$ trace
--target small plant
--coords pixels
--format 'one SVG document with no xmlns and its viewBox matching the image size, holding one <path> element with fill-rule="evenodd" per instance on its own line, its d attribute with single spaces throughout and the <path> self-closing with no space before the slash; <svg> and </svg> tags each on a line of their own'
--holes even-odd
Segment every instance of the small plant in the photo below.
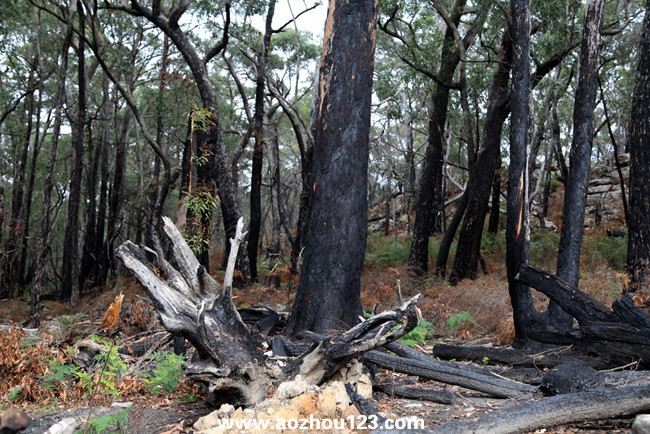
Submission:
<svg viewBox="0 0 650 434">
<path fill-rule="evenodd" d="M 195 109 L 191 112 L 192 130 L 200 130 L 204 132 L 208 132 L 209 128 L 213 121 L 214 115 L 209 109 L 205 108 Z"/>
<path fill-rule="evenodd" d="M 181 401 L 188 404 L 196 403 L 198 401 L 198 397 L 196 393 L 194 392 L 188 392 L 181 397 Z"/>
<path fill-rule="evenodd" d="M 446 323 L 450 330 L 454 333 L 462 326 L 472 325 L 476 325 L 476 321 L 471 314 L 466 311 L 460 311 L 449 318 Z"/>
<path fill-rule="evenodd" d="M 71 364 L 66 364 L 56 359 L 51 359 L 48 364 L 47 373 L 42 377 L 42 381 L 45 387 L 50 390 L 55 390 L 66 385 L 70 382 L 76 380 L 82 372 L 78 366 Z"/>
<path fill-rule="evenodd" d="M 75 431 L 75 434 L 108 434 L 125 433 L 128 422 L 128 414 L 127 410 L 123 410 L 116 413 L 100 416 L 90 420 L 86 426 L 79 430 Z"/>
<path fill-rule="evenodd" d="M 432 323 L 424 319 L 420 319 L 416 327 L 408 333 L 401 337 L 400 340 L 403 344 L 413 347 L 417 345 L 422 345 L 432 338 L 434 333 L 434 327 Z"/>
<path fill-rule="evenodd" d="M 182 377 L 182 366 L 184 362 L 184 357 L 170 352 L 157 353 L 153 356 L 156 361 L 156 367 L 152 372 L 143 374 L 145 378 L 145 383 L 152 393 L 168 392 L 170 393 L 176 391 L 178 385 L 181 381 Z"/>
<path fill-rule="evenodd" d="M 21 394 L 23 390 L 23 386 L 19 385 L 10 390 L 10 391 L 7 396 L 7 400 L 10 402 L 15 402 L 19 399 Z"/>
</svg>

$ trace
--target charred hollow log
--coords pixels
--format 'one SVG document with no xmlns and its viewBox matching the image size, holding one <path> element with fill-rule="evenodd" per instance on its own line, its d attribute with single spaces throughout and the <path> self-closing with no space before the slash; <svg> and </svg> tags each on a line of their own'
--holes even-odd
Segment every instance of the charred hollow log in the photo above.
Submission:
<svg viewBox="0 0 650 434">
<path fill-rule="evenodd" d="M 650 316 L 640 308 L 636 307 L 628 294 L 624 294 L 617 300 L 613 302 L 611 309 L 600 303 L 578 288 L 573 288 L 556 276 L 525 264 L 520 269 L 516 279 L 542 292 L 559 305 L 564 310 L 577 320 L 579 329 L 573 333 L 577 349 L 601 357 L 606 356 L 616 363 L 640 360 L 646 364 L 650 361 Z"/>
</svg>

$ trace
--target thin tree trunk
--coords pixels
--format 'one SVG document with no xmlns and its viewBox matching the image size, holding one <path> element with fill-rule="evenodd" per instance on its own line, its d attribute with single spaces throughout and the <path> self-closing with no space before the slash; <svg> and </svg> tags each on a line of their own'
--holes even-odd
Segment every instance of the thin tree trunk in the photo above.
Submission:
<svg viewBox="0 0 650 434">
<path fill-rule="evenodd" d="M 428 140 L 425 153 L 424 164 L 417 193 L 415 208 L 415 220 L 409 260 L 411 268 L 417 273 L 425 273 L 428 269 L 429 243 L 429 235 L 442 232 L 441 218 L 444 205 L 444 195 L 442 190 L 443 180 L 444 136 L 448 107 L 450 88 L 439 83 L 436 83 L 433 93 L 429 115 Z M 460 60 L 460 52 L 456 46 L 454 31 L 449 25 L 446 30 L 441 55 L 441 63 L 437 75 L 438 79 L 444 83 L 452 81 L 456 69 Z M 458 27 L 466 2 L 466 0 L 455 0 L 451 20 Z"/>
<path fill-rule="evenodd" d="M 599 62 L 600 28 L 603 12 L 604 0 L 591 0 L 587 6 L 581 47 L 579 77 L 576 92 L 573 117 L 574 122 L 569 171 L 565 186 L 563 220 L 557 262 L 557 276 L 573 287 L 578 287 L 581 249 L 584 226 L 587 187 L 589 176 L 593 134 L 593 118 L 597 89 L 597 77 Z M 572 318 L 555 303 L 550 301 L 548 312 L 548 325 L 556 328 L 561 332 L 569 332 L 572 327 Z"/>
<path fill-rule="evenodd" d="M 338 0 L 330 0 L 320 68 L 318 103 L 315 117 L 312 196 L 305 237 L 305 251 L 300 284 L 287 325 L 288 333 L 295 334 L 303 330 L 326 332 L 355 324 L 361 311 L 360 292 L 360 275 L 366 246 L 367 230 L 367 199 L 370 111 L 376 35 L 375 30 L 377 7 L 375 0 L 367 0 L 351 3 Z"/>
<path fill-rule="evenodd" d="M 5 247 L 5 251 L 8 256 L 5 265 L 5 285 L 9 286 L 10 294 L 14 295 L 14 290 L 20 283 L 19 269 L 20 259 L 20 250 L 22 235 L 24 230 L 23 209 L 26 179 L 26 174 L 29 152 L 33 139 L 33 119 L 35 100 L 34 92 L 31 92 L 25 102 L 27 119 L 26 122 L 26 133 L 22 148 L 16 148 L 16 152 L 12 188 L 12 193 L 11 212 L 8 231 L 9 235 Z M 28 82 L 29 87 L 33 87 L 35 70 L 31 70 Z"/>
<path fill-rule="evenodd" d="M 629 146 L 630 154 L 630 211 L 627 264 L 631 281 L 630 290 L 648 289 L 650 273 L 650 184 L 647 179 L 648 168 L 650 167 L 650 0 L 646 4 L 646 9 L 639 49 L 639 59 L 636 74 L 632 106 Z"/>
<path fill-rule="evenodd" d="M 500 152 L 497 158 L 497 163 L 492 188 L 490 215 L 488 226 L 488 233 L 495 235 L 498 233 L 499 225 L 501 190 L 501 169 L 502 163 Z"/>
<path fill-rule="evenodd" d="M 79 212 L 81 199 L 81 190 L 83 163 L 84 129 L 86 121 L 86 95 L 85 56 L 84 15 L 82 3 L 78 0 L 77 9 L 80 35 L 77 48 L 78 66 L 78 97 L 77 118 L 73 124 L 74 130 L 72 136 L 73 162 L 70 182 L 67 219 L 64 237 L 61 294 L 62 300 L 70 300 L 74 306 L 79 302 L 79 289 L 76 285 L 78 269 Z"/>
<path fill-rule="evenodd" d="M 264 150 L 264 120 L 265 110 L 264 105 L 266 73 L 266 64 L 273 30 L 272 24 L 275 8 L 276 0 L 269 0 L 262 49 L 257 58 L 256 69 L 256 86 L 253 125 L 255 142 L 252 159 L 251 189 L 250 196 L 250 220 L 247 249 L 251 279 L 257 282 L 257 257 L 260 238 L 261 220 L 261 191 Z"/>
<path fill-rule="evenodd" d="M 109 168 L 109 144 L 108 142 L 109 132 L 113 125 L 112 118 L 113 107 L 115 103 L 115 99 L 110 96 L 109 82 L 108 78 L 104 78 L 103 88 L 105 93 L 109 98 L 109 103 L 105 105 L 102 114 L 102 130 L 99 145 L 101 149 L 101 155 L 100 170 L 101 172 L 100 181 L 99 202 L 97 214 L 96 231 L 95 237 L 96 241 L 95 250 L 93 254 L 96 262 L 95 285 L 100 286 L 106 283 L 102 280 L 105 275 L 104 270 L 109 266 L 103 253 L 105 248 L 105 237 L 108 202 Z"/>
<path fill-rule="evenodd" d="M 47 277 L 46 271 L 48 257 L 50 253 L 50 241 L 52 229 L 52 219 L 51 198 L 54 185 L 54 174 L 60 134 L 63 118 L 63 106 L 65 99 L 65 85 L 68 60 L 68 52 L 72 39 L 72 17 L 70 16 L 66 26 L 66 31 L 61 51 L 61 58 L 58 70 L 58 84 L 55 102 L 56 105 L 52 135 L 43 188 L 43 211 L 40 232 L 40 239 L 37 245 L 35 272 L 36 272 L 31 290 L 30 311 L 30 322 L 32 327 L 38 327 L 40 323 L 40 299 Z"/>
<path fill-rule="evenodd" d="M 509 95 L 508 88 L 512 48 L 509 32 L 506 27 L 502 36 L 497 69 L 493 77 L 492 85 L 488 99 L 489 103 L 482 134 L 483 142 L 479 151 L 474 169 L 470 174 L 466 189 L 468 197 L 468 203 L 459 236 L 458 246 L 452 270 L 449 278 L 450 282 L 455 283 L 464 278 L 476 278 L 478 270 L 480 254 L 480 246 L 492 183 L 500 148 L 502 128 L 509 111 Z"/>
</svg>

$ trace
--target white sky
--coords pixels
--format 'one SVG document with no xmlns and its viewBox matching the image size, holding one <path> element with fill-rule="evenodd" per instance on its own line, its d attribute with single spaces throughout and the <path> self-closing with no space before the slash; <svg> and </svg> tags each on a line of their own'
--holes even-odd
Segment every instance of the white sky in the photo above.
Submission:
<svg viewBox="0 0 650 434">
<path fill-rule="evenodd" d="M 299 30 L 308 31 L 314 34 L 317 38 L 321 40 L 327 13 L 327 0 L 277 0 L 273 22 L 273 28 L 278 28 L 297 15 L 301 12 L 317 3 L 321 4 L 314 9 L 309 11 L 302 15 L 297 19 L 295 24 Z M 263 31 L 265 18 L 264 16 L 257 16 L 252 18 L 252 24 L 261 31 Z"/>
</svg>

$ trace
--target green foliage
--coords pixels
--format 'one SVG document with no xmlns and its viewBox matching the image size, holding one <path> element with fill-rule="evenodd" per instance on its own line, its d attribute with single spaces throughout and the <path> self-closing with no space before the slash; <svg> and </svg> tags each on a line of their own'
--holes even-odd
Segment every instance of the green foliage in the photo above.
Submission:
<svg viewBox="0 0 650 434">
<path fill-rule="evenodd" d="M 601 263 L 605 263 L 614 270 L 621 272 L 626 271 L 627 237 L 612 237 L 604 235 L 584 237 L 582 254 L 585 261 L 590 261 L 593 267 L 597 267 Z"/>
<path fill-rule="evenodd" d="M 53 390 L 64 385 L 69 382 L 79 379 L 79 377 L 83 371 L 77 366 L 73 364 L 64 364 L 55 359 L 51 359 L 48 364 L 48 372 L 40 378 L 47 389 Z"/>
<path fill-rule="evenodd" d="M 182 366 L 185 358 L 181 355 L 177 355 L 171 352 L 156 353 L 153 357 L 156 361 L 156 368 L 150 373 L 144 373 L 145 383 L 152 393 L 171 392 L 175 391 L 182 378 Z"/>
<path fill-rule="evenodd" d="M 505 233 L 500 232 L 496 234 L 485 233 L 482 240 L 481 248 L 486 251 L 490 253 L 505 253 L 506 247 Z"/>
<path fill-rule="evenodd" d="M 461 311 L 449 317 L 446 323 L 450 330 L 454 333 L 458 330 L 458 328 L 464 325 L 470 325 L 468 324 L 476 325 L 476 321 L 473 316 L 466 311 Z"/>
<path fill-rule="evenodd" d="M 118 397 L 120 394 L 117 388 L 117 383 L 121 375 L 127 371 L 127 366 L 120 358 L 117 346 L 108 346 L 102 343 L 102 339 L 96 336 L 91 336 L 90 339 L 94 340 L 102 345 L 102 352 L 93 358 L 95 369 L 93 372 L 89 372 L 72 363 L 62 363 L 55 359 L 51 359 L 48 365 L 48 372 L 41 379 L 45 387 L 52 390 L 69 384 L 73 382 L 78 382 L 82 387 L 87 395 L 91 396 L 95 391 L 102 395 L 107 395 Z"/>
<path fill-rule="evenodd" d="M 190 404 L 195 403 L 198 401 L 198 396 L 193 392 L 188 392 L 181 397 L 181 400 L 182 402 Z"/>
<path fill-rule="evenodd" d="M 14 402 L 18 400 L 23 390 L 23 387 L 24 386 L 20 385 L 15 387 L 10 390 L 7 396 L 7 400 L 10 402 Z"/>
<path fill-rule="evenodd" d="M 88 424 L 81 429 L 76 431 L 75 434 L 110 434 L 125 433 L 127 428 L 128 420 L 128 410 L 123 410 L 116 413 L 97 417 L 89 421 Z"/>
<path fill-rule="evenodd" d="M 213 123 L 214 113 L 210 110 L 206 108 L 200 109 L 195 109 L 191 112 L 192 130 L 200 130 L 204 132 L 208 132 L 210 125 Z"/>
<path fill-rule="evenodd" d="M 410 245 L 408 241 L 404 241 L 396 240 L 390 237 L 386 237 L 382 235 L 378 236 L 373 236 L 368 239 L 368 247 L 366 253 L 366 260 L 369 264 L 381 266 L 392 266 L 404 263 L 408 260 Z"/>
<path fill-rule="evenodd" d="M 411 331 L 400 338 L 400 342 L 406 345 L 413 347 L 417 345 L 423 345 L 429 340 L 433 338 L 434 331 L 434 327 L 432 323 L 424 319 L 420 319 L 417 326 Z"/>
</svg>

